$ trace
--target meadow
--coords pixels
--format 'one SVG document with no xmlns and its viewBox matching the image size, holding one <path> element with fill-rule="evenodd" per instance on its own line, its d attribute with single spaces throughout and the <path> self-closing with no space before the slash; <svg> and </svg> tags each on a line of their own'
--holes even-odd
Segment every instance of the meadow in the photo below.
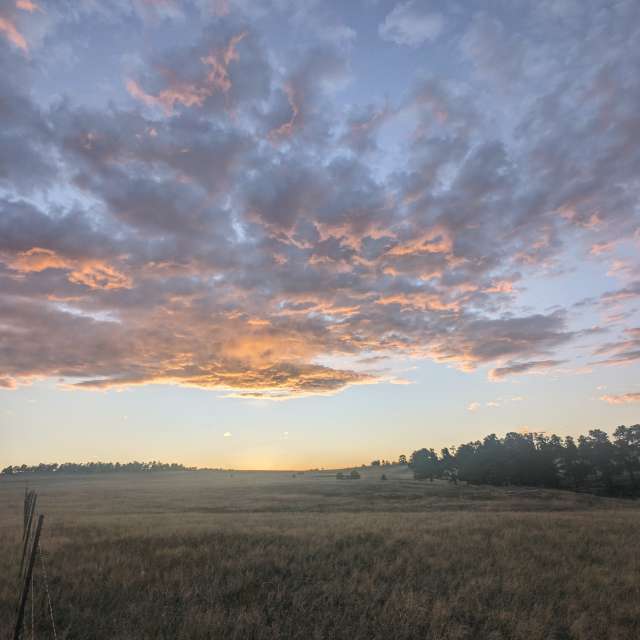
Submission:
<svg viewBox="0 0 640 640">
<path fill-rule="evenodd" d="M 361 480 L 336 480 L 335 473 L 179 472 L 28 477 L 29 488 L 37 490 L 39 512 L 46 514 L 42 541 L 58 639 L 265 639 L 269 638 L 350 639 L 624 640 L 640 638 L 640 506 L 637 502 L 561 491 L 468 486 L 414 480 L 406 467 L 384 468 L 388 480 L 382 482 L 380 469 L 363 470 Z M 16 600 L 23 499 L 26 477 L 0 477 L 0 639 L 10 638 Z M 35 576 L 34 624 L 37 638 L 53 638 L 47 622 L 41 570 Z"/>
</svg>

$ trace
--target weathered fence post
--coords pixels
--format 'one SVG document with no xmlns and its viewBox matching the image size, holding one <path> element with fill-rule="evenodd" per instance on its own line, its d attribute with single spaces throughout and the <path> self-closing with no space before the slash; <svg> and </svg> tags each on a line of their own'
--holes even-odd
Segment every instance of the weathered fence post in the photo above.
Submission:
<svg viewBox="0 0 640 640">
<path fill-rule="evenodd" d="M 24 516 L 23 541 L 23 547 L 20 565 L 19 578 L 21 578 L 23 574 L 24 565 L 28 547 L 33 521 L 33 517 L 35 513 L 36 499 L 36 495 L 34 491 L 32 491 L 25 495 Z"/>
<path fill-rule="evenodd" d="M 29 592 L 36 557 L 39 547 L 39 540 L 44 519 L 44 515 L 40 514 L 38 518 L 38 522 L 36 527 L 26 572 L 24 578 L 20 600 L 18 609 L 14 634 L 14 640 L 19 640 L 22 633 L 24 614 Z"/>
</svg>

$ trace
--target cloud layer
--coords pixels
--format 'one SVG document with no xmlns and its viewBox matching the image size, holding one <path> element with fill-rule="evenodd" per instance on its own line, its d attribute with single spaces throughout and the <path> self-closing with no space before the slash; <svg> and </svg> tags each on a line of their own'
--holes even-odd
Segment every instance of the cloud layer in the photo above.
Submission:
<svg viewBox="0 0 640 640">
<path fill-rule="evenodd" d="M 633 305 L 638 303 L 640 132 L 639 110 L 640 8 L 636 2 L 589 2 L 589 8 L 561 2 L 522 3 L 520 15 L 492 13 L 490 3 L 469 16 L 408 1 L 381 9 L 378 35 L 404 55 L 427 61 L 425 50 L 442 46 L 451 68 L 424 65 L 415 75 L 399 62 L 400 87 L 391 73 L 373 88 L 353 61 L 361 54 L 360 31 L 336 6 L 277 2 L 272 8 L 288 28 L 284 43 L 270 13 L 245 2 L 168 4 L 123 2 L 101 7 L 89 4 L 64 11 L 58 3 L 3 2 L 0 8 L 0 61 L 9 72 L 0 79 L 0 386 L 9 389 L 37 378 L 58 378 L 64 385 L 91 390 L 161 382 L 227 390 L 238 396 L 282 398 L 336 392 L 348 386 L 391 379 L 388 374 L 362 364 L 390 356 L 429 359 L 470 371 L 487 365 L 491 379 L 545 372 L 568 360 L 574 344 L 587 339 L 597 365 L 638 362 L 640 349 Z M 529 283 L 552 282 L 583 261 L 619 280 L 582 304 L 549 308 L 544 295 L 529 293 Z M 579 313 L 593 314 L 615 308 L 618 321 L 586 331 Z M 111 56 L 83 62 L 81 51 L 88 33 Z"/>
</svg>

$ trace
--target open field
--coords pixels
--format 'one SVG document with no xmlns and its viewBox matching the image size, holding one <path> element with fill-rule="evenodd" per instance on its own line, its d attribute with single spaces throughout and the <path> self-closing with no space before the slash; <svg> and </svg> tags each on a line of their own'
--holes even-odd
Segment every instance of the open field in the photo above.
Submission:
<svg viewBox="0 0 640 640">
<path fill-rule="evenodd" d="M 364 472 L 362 480 L 339 481 L 331 474 L 189 472 L 55 477 L 30 476 L 28 485 L 39 492 L 39 510 L 46 514 L 43 540 L 59 638 L 95 639 L 172 638 L 358 638 L 506 639 L 633 639 L 640 637 L 640 507 L 637 503 L 563 492 L 459 486 L 413 481 L 405 468 L 384 469 L 389 481 L 380 481 L 381 470 Z M 0 478 L 0 638 L 10 638 L 16 593 L 24 479 Z M 36 577 L 36 637 L 48 638 L 40 573 Z"/>
</svg>

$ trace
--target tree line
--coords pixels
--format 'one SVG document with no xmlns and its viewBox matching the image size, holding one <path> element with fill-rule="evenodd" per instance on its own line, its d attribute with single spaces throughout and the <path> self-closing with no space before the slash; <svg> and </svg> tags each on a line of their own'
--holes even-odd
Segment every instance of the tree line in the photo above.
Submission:
<svg viewBox="0 0 640 640">
<path fill-rule="evenodd" d="M 640 423 L 627 427 L 623 425 L 616 428 L 611 439 L 603 430 L 595 429 L 577 438 L 537 433 L 508 433 L 501 438 L 492 433 L 481 440 L 442 449 L 439 454 L 433 449 L 424 448 L 416 451 L 410 456 L 409 465 L 417 479 L 446 478 L 452 482 L 465 481 L 471 484 L 510 485 L 569 489 L 615 496 L 640 496 Z"/>
<path fill-rule="evenodd" d="M 164 463 L 156 461 L 146 462 L 133 461 L 124 463 L 116 462 L 98 462 L 76 463 L 68 462 L 60 464 L 56 463 L 32 465 L 9 466 L 4 468 L 0 473 L 6 475 L 29 474 L 50 474 L 55 473 L 70 474 L 79 473 L 83 474 L 100 473 L 137 472 L 180 471 L 195 470 L 195 467 L 187 467 L 178 463 Z"/>
</svg>

